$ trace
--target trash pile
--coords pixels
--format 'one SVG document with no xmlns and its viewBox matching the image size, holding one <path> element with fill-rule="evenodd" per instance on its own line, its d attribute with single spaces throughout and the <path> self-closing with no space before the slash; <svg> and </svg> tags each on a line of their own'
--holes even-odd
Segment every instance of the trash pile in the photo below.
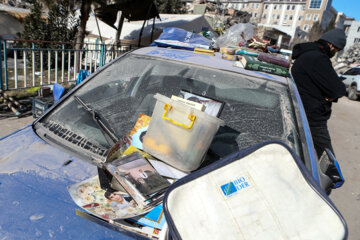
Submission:
<svg viewBox="0 0 360 240">
<path fill-rule="evenodd" d="M 11 96 L 2 90 L 0 88 L 0 119 L 4 118 L 13 117 L 23 117 L 31 114 L 31 100 L 29 99 L 24 99 L 18 100 L 14 98 L 16 97 Z"/>
</svg>

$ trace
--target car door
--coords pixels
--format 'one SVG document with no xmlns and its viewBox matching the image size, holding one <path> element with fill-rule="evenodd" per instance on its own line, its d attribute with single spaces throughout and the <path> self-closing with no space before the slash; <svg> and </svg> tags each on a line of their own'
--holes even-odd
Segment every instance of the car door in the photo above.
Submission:
<svg viewBox="0 0 360 240">
<path fill-rule="evenodd" d="M 357 91 L 360 91 L 360 68 L 355 68 L 353 74 L 352 78 L 352 82 L 355 82 L 357 87 Z"/>
<path fill-rule="evenodd" d="M 355 71 L 355 70 L 356 69 L 352 68 L 350 69 L 343 74 L 342 73 L 342 77 L 346 78 L 343 81 L 343 82 L 345 85 L 347 89 L 348 87 L 353 81 L 354 76 L 353 75 Z"/>
</svg>

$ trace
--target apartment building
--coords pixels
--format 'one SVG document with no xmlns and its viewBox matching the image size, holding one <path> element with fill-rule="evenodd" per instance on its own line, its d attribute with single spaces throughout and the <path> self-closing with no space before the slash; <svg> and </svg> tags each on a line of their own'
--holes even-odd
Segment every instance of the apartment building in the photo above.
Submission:
<svg viewBox="0 0 360 240">
<path fill-rule="evenodd" d="M 345 51 L 355 44 L 360 44 L 360 21 L 356 21 L 352 18 L 347 18 L 349 19 L 346 19 L 345 23 L 344 23 L 346 35 L 347 35 L 347 41 L 346 45 L 344 49 Z"/>
<path fill-rule="evenodd" d="M 344 22 L 345 15 L 342 12 L 339 17 L 337 12 L 331 5 L 333 0 L 220 0 L 220 2 L 228 8 L 244 11 L 251 13 L 252 15 L 250 22 L 257 24 L 260 28 L 264 28 L 260 37 L 271 39 L 277 38 L 276 40 L 278 45 L 284 45 L 284 47 L 289 47 L 292 40 L 296 37 L 305 38 L 312 26 L 316 21 L 320 22 L 323 28 L 326 28 L 333 18 L 342 23 Z"/>
</svg>

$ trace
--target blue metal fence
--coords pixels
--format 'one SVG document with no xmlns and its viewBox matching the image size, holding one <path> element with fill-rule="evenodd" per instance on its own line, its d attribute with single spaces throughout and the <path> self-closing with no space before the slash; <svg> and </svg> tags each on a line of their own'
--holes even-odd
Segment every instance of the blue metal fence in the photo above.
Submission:
<svg viewBox="0 0 360 240">
<path fill-rule="evenodd" d="M 79 70 L 87 70 L 91 73 L 95 71 L 99 67 L 104 65 L 123 53 L 137 47 L 129 44 L 118 45 L 93 43 L 85 43 L 83 49 L 79 50 L 75 50 L 72 44 L 40 41 L 0 40 L 0 89 L 5 90 L 11 90 L 15 89 L 28 88 L 56 83 L 62 83 L 76 81 Z M 20 47 L 20 42 L 26 42 L 32 47 Z M 44 45 L 48 45 L 53 47 L 44 47 Z"/>
</svg>

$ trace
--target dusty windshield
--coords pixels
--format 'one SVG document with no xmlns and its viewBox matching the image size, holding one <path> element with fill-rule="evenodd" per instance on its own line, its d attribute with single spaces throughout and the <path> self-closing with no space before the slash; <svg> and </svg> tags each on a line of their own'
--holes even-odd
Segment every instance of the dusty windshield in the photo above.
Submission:
<svg viewBox="0 0 360 240">
<path fill-rule="evenodd" d="M 77 148 L 104 156 L 112 144 L 111 137 L 106 133 L 106 129 L 112 133 L 114 138 L 120 139 L 130 131 L 141 113 L 151 116 L 155 105 L 156 100 L 153 96 L 157 93 L 170 97 L 174 95 L 179 96 L 181 90 L 221 101 L 225 104 L 218 118 L 225 120 L 226 126 L 220 128 L 214 139 L 208 152 L 209 158 L 217 159 L 235 151 L 267 140 L 280 140 L 288 144 L 298 151 L 298 142 L 292 109 L 286 87 L 282 84 L 229 72 L 212 69 L 139 55 L 130 54 L 113 63 L 98 74 L 59 106 L 40 123 L 53 134 L 53 139 L 60 138 L 65 139 L 76 151 Z M 98 121 L 100 119 L 105 128 L 101 127 Z"/>
</svg>

